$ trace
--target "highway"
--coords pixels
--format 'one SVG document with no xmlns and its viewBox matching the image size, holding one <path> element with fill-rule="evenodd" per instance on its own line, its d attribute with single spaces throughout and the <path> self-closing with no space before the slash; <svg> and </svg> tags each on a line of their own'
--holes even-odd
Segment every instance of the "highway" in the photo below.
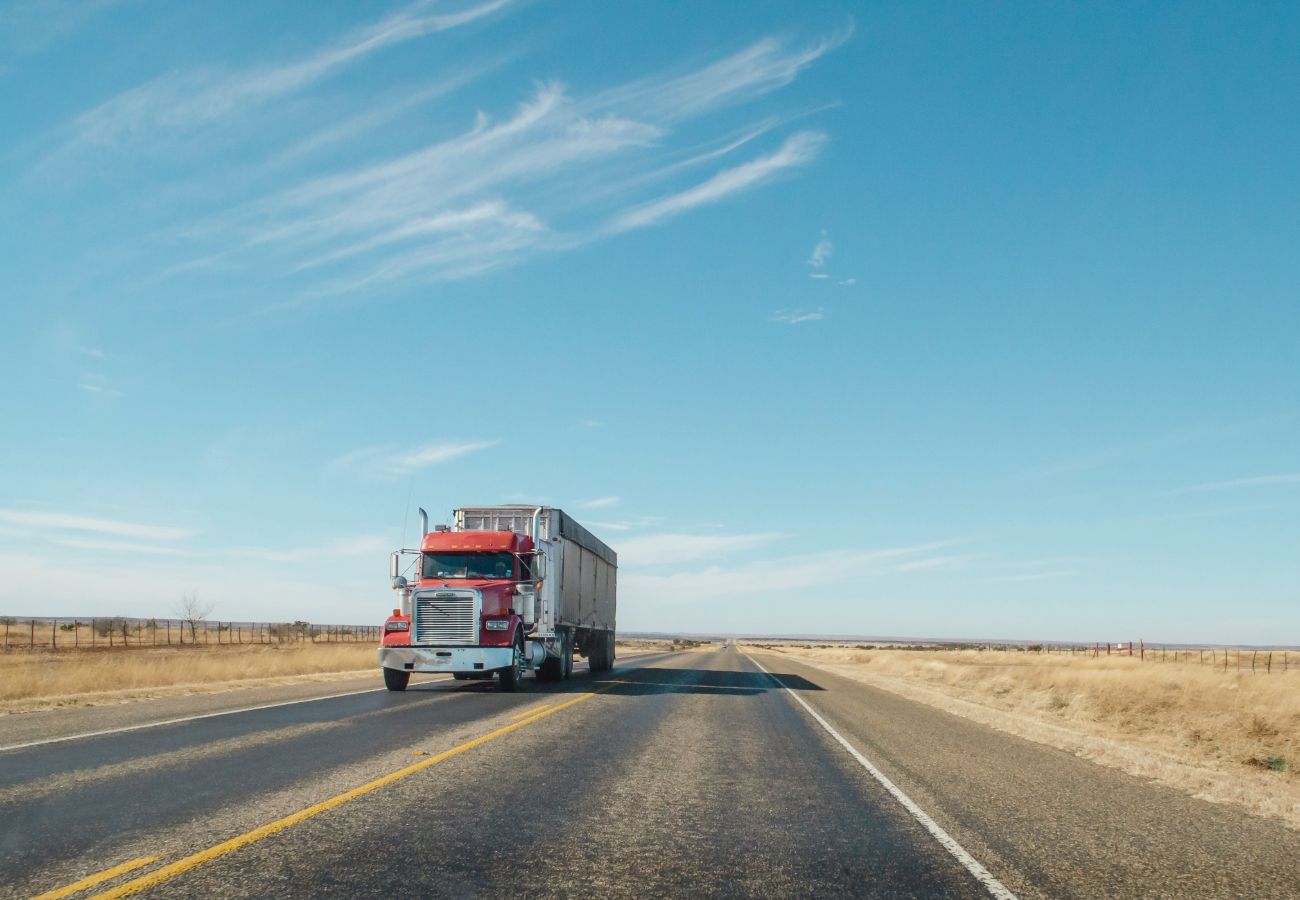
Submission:
<svg viewBox="0 0 1300 900">
<path fill-rule="evenodd" d="M 1 722 L 0 789 L 0 895 L 210 897 L 475 896 L 1280 897 L 1300 896 L 1300 835 L 1280 825 L 1173 791 L 784 658 L 730 648 L 631 656 L 597 679 L 584 670 L 560 685 L 528 681 L 522 693 L 502 694 L 489 684 L 435 680 L 398 694 L 357 686 L 316 685 L 318 694 L 343 694 L 182 720 L 180 700 L 122 706 L 112 719 L 134 729 L 78 738 L 69 728 L 42 736 Z M 111 729 L 102 710 L 93 710 L 83 731 Z"/>
</svg>

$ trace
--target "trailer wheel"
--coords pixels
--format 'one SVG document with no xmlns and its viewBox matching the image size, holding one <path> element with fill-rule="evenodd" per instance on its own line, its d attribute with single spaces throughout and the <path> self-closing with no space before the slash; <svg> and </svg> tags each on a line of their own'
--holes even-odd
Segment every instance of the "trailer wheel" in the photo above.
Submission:
<svg viewBox="0 0 1300 900">
<path fill-rule="evenodd" d="M 561 657 L 559 661 L 561 667 L 560 680 L 566 680 L 571 677 L 572 671 L 574 651 L 572 632 L 565 632 L 562 642 Z"/>
<path fill-rule="evenodd" d="M 613 666 L 614 654 L 614 644 L 613 633 L 608 631 L 602 631 L 593 640 L 594 645 L 590 658 L 590 667 L 593 672 L 602 672 L 610 670 Z"/>
<path fill-rule="evenodd" d="M 405 691 L 408 685 L 410 678 L 410 671 L 397 670 L 384 667 L 383 672 L 384 680 L 387 690 L 397 692 Z"/>
<path fill-rule="evenodd" d="M 522 638 L 517 635 L 514 643 L 512 664 L 499 670 L 499 687 L 504 692 L 514 692 L 518 690 L 522 675 L 524 652 Z"/>
</svg>

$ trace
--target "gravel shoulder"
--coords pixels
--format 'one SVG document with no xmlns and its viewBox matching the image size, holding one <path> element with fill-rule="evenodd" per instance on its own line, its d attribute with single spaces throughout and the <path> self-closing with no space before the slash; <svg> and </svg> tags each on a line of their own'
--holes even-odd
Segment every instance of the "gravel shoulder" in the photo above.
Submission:
<svg viewBox="0 0 1300 900">
<path fill-rule="evenodd" d="M 1152 781 L 1124 773 L 798 661 L 786 655 L 746 651 L 771 671 L 819 688 L 801 695 L 936 821 L 1021 897 L 1295 897 L 1300 880 L 1300 834 L 1282 824 L 1248 814 L 1232 806 L 1204 801 Z"/>
</svg>

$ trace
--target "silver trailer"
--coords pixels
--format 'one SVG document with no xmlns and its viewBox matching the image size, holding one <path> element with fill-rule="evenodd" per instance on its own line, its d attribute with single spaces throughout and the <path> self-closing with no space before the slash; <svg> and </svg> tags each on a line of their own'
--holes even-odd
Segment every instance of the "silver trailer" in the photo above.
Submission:
<svg viewBox="0 0 1300 900">
<path fill-rule="evenodd" d="M 536 587 L 532 601 L 521 612 L 529 629 L 529 663 L 533 669 L 569 660 L 573 649 L 587 657 L 594 672 L 610 669 L 615 657 L 617 554 L 560 508 L 515 506 L 465 506 L 453 512 L 455 531 L 511 531 L 533 537 L 536 553 L 533 571 Z"/>
</svg>

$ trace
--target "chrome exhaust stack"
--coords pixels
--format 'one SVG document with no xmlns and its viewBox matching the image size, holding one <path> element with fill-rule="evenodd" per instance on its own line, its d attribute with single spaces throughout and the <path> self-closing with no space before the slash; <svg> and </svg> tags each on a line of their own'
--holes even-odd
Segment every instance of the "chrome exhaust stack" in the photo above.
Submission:
<svg viewBox="0 0 1300 900">
<path fill-rule="evenodd" d="M 420 517 L 422 537 L 427 535 L 429 532 L 429 521 L 427 512 L 423 508 L 419 508 L 418 511 Z"/>
</svg>

